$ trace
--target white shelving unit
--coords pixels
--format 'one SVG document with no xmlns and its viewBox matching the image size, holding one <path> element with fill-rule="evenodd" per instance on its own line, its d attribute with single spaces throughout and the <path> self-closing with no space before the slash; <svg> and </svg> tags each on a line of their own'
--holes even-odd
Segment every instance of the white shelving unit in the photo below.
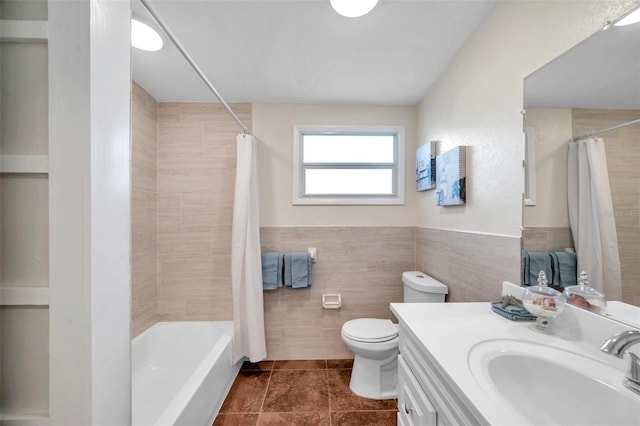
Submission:
<svg viewBox="0 0 640 426">
<path fill-rule="evenodd" d="M 24 20 L 0 19 L 0 49 L 9 44 L 16 46 L 20 44 L 32 44 L 36 43 L 47 44 L 48 40 L 48 22 L 40 20 Z M 0 180 L 7 177 L 2 174 L 48 174 L 49 168 L 49 162 L 48 155 L 36 154 L 4 154 L 2 147 L 9 144 L 15 148 L 21 143 L 10 143 L 2 138 L 0 142 Z M 39 306 L 48 304 L 48 287 L 6 287 L 0 281 L 0 306 L 12 305 Z M 21 123 L 26 123 L 30 117 L 22 117 Z M 42 144 L 48 141 L 35 141 L 32 145 Z M 2 82 L 7 86 L 12 82 Z M 27 67 L 29 64 L 20 64 Z"/>
<path fill-rule="evenodd" d="M 49 422 L 49 300 L 48 273 L 48 176 L 49 170 L 47 122 L 48 118 L 48 22 L 44 20 L 6 19 L 0 19 L 0 72 L 3 119 L 0 137 L 0 218 L 2 254 L 0 258 L 0 325 L 2 329 L 0 347 L 0 424 L 43 425 Z M 42 278 L 29 276 L 34 269 Z M 28 9 L 19 13 L 27 15 L 34 11 Z"/>
</svg>

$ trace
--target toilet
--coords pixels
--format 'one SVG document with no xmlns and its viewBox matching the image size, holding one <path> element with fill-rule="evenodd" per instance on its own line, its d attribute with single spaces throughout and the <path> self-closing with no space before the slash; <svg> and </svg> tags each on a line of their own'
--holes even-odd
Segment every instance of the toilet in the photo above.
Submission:
<svg viewBox="0 0 640 426">
<path fill-rule="evenodd" d="M 397 398 L 397 360 L 399 348 L 398 325 L 387 319 L 365 318 L 349 320 L 342 327 L 341 336 L 346 345 L 355 355 L 350 384 L 350 389 L 358 396 L 373 399 L 388 399 Z M 449 287 L 439 281 L 419 271 L 409 271 L 402 274 L 404 297 L 404 303 L 433 303 L 444 302 Z"/>
</svg>

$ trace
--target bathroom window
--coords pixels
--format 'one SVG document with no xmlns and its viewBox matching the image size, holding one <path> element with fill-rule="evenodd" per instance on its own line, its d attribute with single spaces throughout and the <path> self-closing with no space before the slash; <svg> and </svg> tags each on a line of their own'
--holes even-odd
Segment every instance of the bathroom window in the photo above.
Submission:
<svg viewBox="0 0 640 426">
<path fill-rule="evenodd" d="M 297 126 L 294 129 L 294 153 L 293 204 L 302 205 L 356 205 L 360 204 L 375 205 L 404 204 L 404 126 Z"/>
</svg>

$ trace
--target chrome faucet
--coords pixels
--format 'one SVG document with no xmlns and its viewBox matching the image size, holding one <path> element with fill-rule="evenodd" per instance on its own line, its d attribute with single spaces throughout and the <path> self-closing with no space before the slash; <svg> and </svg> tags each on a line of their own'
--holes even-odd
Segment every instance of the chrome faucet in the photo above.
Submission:
<svg viewBox="0 0 640 426">
<path fill-rule="evenodd" d="M 640 357 L 628 350 L 629 347 L 640 342 L 640 331 L 636 330 L 628 330 L 617 333 L 610 338 L 601 346 L 600 350 L 608 354 L 622 358 L 625 353 L 629 355 L 630 359 L 630 363 L 623 382 L 625 386 L 636 393 L 640 394 Z"/>
</svg>

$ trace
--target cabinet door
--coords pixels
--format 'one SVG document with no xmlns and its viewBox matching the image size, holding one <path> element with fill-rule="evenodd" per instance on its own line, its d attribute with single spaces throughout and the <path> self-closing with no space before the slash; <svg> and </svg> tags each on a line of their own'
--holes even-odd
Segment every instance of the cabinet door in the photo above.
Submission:
<svg viewBox="0 0 640 426">
<path fill-rule="evenodd" d="M 408 365 L 400 354 L 398 363 L 399 377 L 398 424 L 401 426 L 437 426 L 435 409 L 420 386 Z"/>
</svg>

